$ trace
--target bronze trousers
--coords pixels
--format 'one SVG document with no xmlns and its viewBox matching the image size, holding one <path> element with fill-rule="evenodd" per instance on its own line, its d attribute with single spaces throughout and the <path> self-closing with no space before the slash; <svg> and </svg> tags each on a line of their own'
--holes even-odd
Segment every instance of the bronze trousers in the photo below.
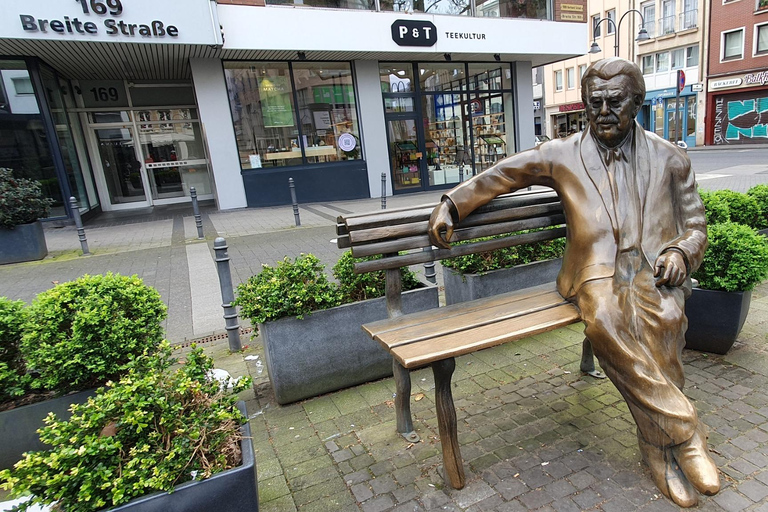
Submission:
<svg viewBox="0 0 768 512">
<path fill-rule="evenodd" d="M 657 287 L 651 268 L 637 250 L 629 253 L 621 253 L 617 258 L 616 272 L 613 278 L 598 279 L 584 283 L 576 296 L 576 302 L 581 311 L 586 334 L 603 369 L 625 399 L 634 418 L 640 433 L 647 442 L 658 447 L 668 447 L 687 441 L 694 433 L 698 420 L 695 408 L 683 393 L 684 376 L 681 358 L 687 321 L 684 312 L 684 292 L 683 288 Z"/>
</svg>

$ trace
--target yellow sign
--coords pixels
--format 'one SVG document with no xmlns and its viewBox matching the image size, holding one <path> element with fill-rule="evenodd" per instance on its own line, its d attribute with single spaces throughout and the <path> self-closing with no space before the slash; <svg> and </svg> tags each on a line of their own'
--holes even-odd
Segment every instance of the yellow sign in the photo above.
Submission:
<svg viewBox="0 0 768 512">
<path fill-rule="evenodd" d="M 561 17 L 560 15 L 562 21 L 584 21 L 584 17 L 583 14 L 563 13 L 561 13 Z"/>
<path fill-rule="evenodd" d="M 561 11 L 582 12 L 583 12 L 584 8 L 583 5 L 573 4 L 561 4 Z"/>
</svg>

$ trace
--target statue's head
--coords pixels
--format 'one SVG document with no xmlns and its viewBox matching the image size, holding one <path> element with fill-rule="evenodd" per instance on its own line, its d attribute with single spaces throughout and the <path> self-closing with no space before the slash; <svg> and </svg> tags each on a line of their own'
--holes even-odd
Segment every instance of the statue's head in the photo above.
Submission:
<svg viewBox="0 0 768 512">
<path fill-rule="evenodd" d="M 645 97 L 645 84 L 641 70 L 635 63 L 614 56 L 592 64 L 585 72 L 581 82 L 582 97 L 590 127 L 600 141 L 608 147 L 614 147 L 621 143 L 631 130 L 634 120 L 642 105 Z"/>
</svg>

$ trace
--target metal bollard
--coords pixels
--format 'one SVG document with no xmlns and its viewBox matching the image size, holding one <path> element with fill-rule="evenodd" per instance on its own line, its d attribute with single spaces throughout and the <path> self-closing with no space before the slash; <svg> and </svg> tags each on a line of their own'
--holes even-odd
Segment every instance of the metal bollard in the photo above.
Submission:
<svg viewBox="0 0 768 512">
<path fill-rule="evenodd" d="M 227 252 L 228 247 L 225 239 L 221 237 L 217 237 L 214 242 L 215 258 L 220 285 L 224 312 L 225 326 L 227 332 L 230 352 L 240 351 L 242 347 L 240 337 L 237 309 L 233 306 L 234 297 L 234 293 L 231 276 L 231 272 L 229 263 L 230 259 Z"/>
<path fill-rule="evenodd" d="M 293 178 L 289 178 L 289 186 L 291 197 L 293 209 L 295 220 L 295 224 L 297 227 L 301 225 L 300 219 L 299 208 L 298 204 L 295 190 L 295 186 Z"/>
<path fill-rule="evenodd" d="M 381 176 L 381 209 L 386 209 L 386 173 L 382 171 Z"/>
<path fill-rule="evenodd" d="M 436 277 L 435 264 L 434 260 L 423 263 L 425 278 L 432 284 L 436 284 Z M 427 247 L 423 248 L 423 252 L 429 252 L 433 249 Z"/>
<path fill-rule="evenodd" d="M 202 221 L 198 201 L 196 189 L 195 187 L 190 187 L 190 194 L 196 226 L 197 227 L 198 239 L 204 239 Z"/>
<path fill-rule="evenodd" d="M 78 235 L 80 242 L 83 255 L 90 255 L 89 249 L 85 232 L 80 214 L 79 209 L 76 198 L 72 196 L 70 199 L 70 204 L 73 216 L 74 221 L 76 226 Z"/>
</svg>

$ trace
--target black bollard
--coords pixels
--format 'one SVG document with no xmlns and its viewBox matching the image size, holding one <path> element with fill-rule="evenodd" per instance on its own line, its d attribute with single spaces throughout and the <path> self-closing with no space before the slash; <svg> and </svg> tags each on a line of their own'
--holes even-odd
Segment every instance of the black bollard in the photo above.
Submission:
<svg viewBox="0 0 768 512">
<path fill-rule="evenodd" d="M 190 194 L 196 226 L 197 227 L 198 239 L 204 239 L 203 231 L 202 220 L 199 208 L 197 193 L 195 187 L 190 187 Z"/>
<path fill-rule="evenodd" d="M 300 219 L 299 208 L 298 204 L 295 190 L 295 186 L 293 178 L 289 178 L 289 186 L 291 197 L 293 209 L 295 220 L 295 224 L 297 227 L 301 225 Z"/>
<path fill-rule="evenodd" d="M 228 247 L 225 239 L 221 237 L 217 237 L 214 242 L 215 258 L 220 285 L 224 312 L 225 326 L 227 332 L 230 352 L 241 351 L 241 345 L 237 309 L 233 306 L 234 296 L 234 292 L 231 277 L 231 272 L 229 263 L 230 259 L 227 252 Z"/>
<path fill-rule="evenodd" d="M 386 209 L 386 173 L 382 171 L 381 176 L 381 209 Z"/>
<path fill-rule="evenodd" d="M 70 199 L 70 204 L 73 216 L 74 221 L 76 226 L 78 235 L 80 242 L 83 255 L 90 255 L 89 249 L 85 232 L 80 214 L 79 209 L 76 198 L 72 196 Z"/>
</svg>

